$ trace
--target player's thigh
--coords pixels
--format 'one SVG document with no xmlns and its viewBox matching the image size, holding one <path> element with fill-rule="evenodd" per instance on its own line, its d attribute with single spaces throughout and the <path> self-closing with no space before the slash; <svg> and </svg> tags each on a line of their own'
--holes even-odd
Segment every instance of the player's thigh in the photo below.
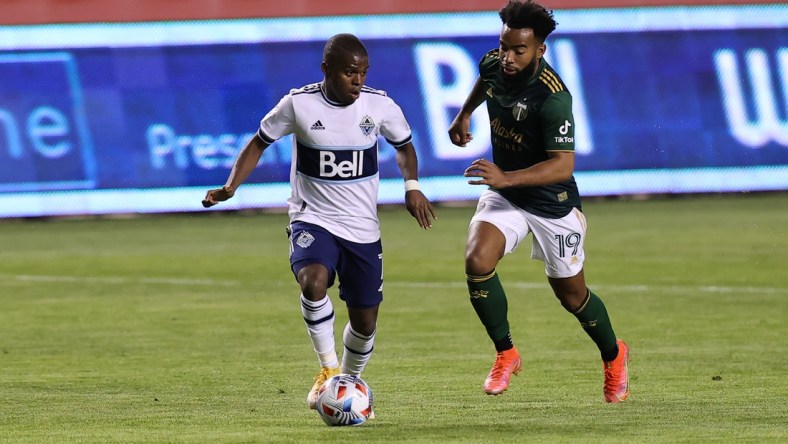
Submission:
<svg viewBox="0 0 788 444">
<path fill-rule="evenodd" d="M 309 287 L 321 285 L 325 288 L 329 288 L 334 284 L 336 269 L 340 254 L 340 246 L 333 235 L 323 228 L 316 225 L 302 222 L 294 222 L 288 228 L 290 243 L 290 258 L 291 270 L 304 291 Z M 321 265 L 325 267 L 326 273 L 321 273 L 314 265 Z M 304 277 L 302 272 L 302 279 L 298 279 L 301 271 L 309 272 L 309 276 Z"/>
<path fill-rule="evenodd" d="M 544 261 L 546 275 L 552 278 L 568 278 L 576 275 L 582 270 L 585 256 L 584 251 L 584 244 L 586 233 L 586 221 L 582 212 L 575 208 L 567 216 L 557 219 L 545 218 L 528 214 L 529 224 L 534 235 L 532 254 L 532 258 Z"/>
<path fill-rule="evenodd" d="M 383 298 L 383 278 L 382 245 L 380 240 L 367 244 L 356 243 L 340 239 L 341 253 L 337 268 L 340 285 L 340 298 L 345 301 L 348 307 L 355 308 L 367 308 L 374 307 L 380 304 Z"/>
<path fill-rule="evenodd" d="M 467 275 L 477 277 L 486 275 L 496 268 L 497 264 L 503 256 L 505 247 L 506 239 L 500 229 L 486 221 L 476 221 L 469 226 L 469 230 L 465 253 L 465 271 Z"/>
<path fill-rule="evenodd" d="M 480 252 L 482 248 L 488 248 L 487 242 L 491 242 L 488 230 L 478 228 L 478 222 L 485 222 L 495 227 L 503 237 L 503 252 L 499 255 L 498 260 L 503 255 L 512 253 L 529 233 L 529 226 L 522 209 L 514 205 L 502 196 L 494 191 L 486 190 L 482 194 L 478 201 L 476 211 L 470 222 L 468 242 L 465 256 Z"/>
</svg>

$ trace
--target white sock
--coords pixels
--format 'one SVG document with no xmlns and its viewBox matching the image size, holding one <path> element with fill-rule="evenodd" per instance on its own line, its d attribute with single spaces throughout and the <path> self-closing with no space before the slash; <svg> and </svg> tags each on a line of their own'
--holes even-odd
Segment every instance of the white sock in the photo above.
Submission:
<svg viewBox="0 0 788 444">
<path fill-rule="evenodd" d="M 334 321 L 335 317 L 332 303 L 330 298 L 326 295 L 322 300 L 314 302 L 307 299 L 301 293 L 301 309 L 313 347 L 318 356 L 321 367 L 328 367 L 335 368 L 339 366 L 338 360 L 335 347 L 334 328 Z"/>
<path fill-rule="evenodd" d="M 360 376 L 371 356 L 374 347 L 375 331 L 369 336 L 364 336 L 353 330 L 349 322 L 345 328 L 343 334 L 344 353 L 342 358 L 341 373 Z"/>
</svg>

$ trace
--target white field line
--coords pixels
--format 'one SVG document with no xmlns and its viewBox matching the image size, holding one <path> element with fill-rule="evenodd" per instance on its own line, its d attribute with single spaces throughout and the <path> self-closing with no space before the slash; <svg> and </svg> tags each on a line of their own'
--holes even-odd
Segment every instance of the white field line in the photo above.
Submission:
<svg viewBox="0 0 788 444">
<path fill-rule="evenodd" d="M 240 285 L 240 281 L 205 279 L 165 278 L 150 278 L 142 277 L 138 278 L 114 277 L 66 276 L 38 275 L 0 275 L 2 279 L 0 283 L 9 281 L 39 283 L 54 283 L 99 284 L 149 284 L 164 285 L 187 286 L 236 286 Z"/>
<path fill-rule="evenodd" d="M 187 286 L 221 286 L 225 287 L 240 286 L 242 282 L 235 280 L 198 279 L 177 278 L 121 277 L 62 276 L 46 275 L 18 275 L 0 274 L 0 285 L 15 282 L 39 283 L 110 284 L 141 284 Z M 591 289 L 629 293 L 657 292 L 662 293 L 738 293 L 761 294 L 788 294 L 788 288 L 782 287 L 712 286 L 647 285 L 600 285 L 592 284 Z M 467 285 L 463 282 L 430 282 L 398 281 L 386 280 L 384 286 L 391 288 L 451 288 L 464 289 Z M 549 290 L 549 285 L 545 282 L 504 281 L 505 288 Z"/>
<path fill-rule="evenodd" d="M 788 294 L 788 288 L 778 287 L 749 287 L 727 286 L 687 286 L 665 285 L 597 285 L 590 282 L 590 288 L 608 291 L 636 293 L 645 292 L 658 292 L 662 293 L 677 292 L 686 293 L 690 292 L 701 293 L 744 293 L 767 294 Z M 465 282 L 409 282 L 399 281 L 395 282 L 385 281 L 384 285 L 389 287 L 422 288 L 466 288 Z M 534 282 L 512 281 L 503 283 L 505 288 L 531 289 L 548 290 L 549 286 L 547 282 L 542 283 Z"/>
</svg>

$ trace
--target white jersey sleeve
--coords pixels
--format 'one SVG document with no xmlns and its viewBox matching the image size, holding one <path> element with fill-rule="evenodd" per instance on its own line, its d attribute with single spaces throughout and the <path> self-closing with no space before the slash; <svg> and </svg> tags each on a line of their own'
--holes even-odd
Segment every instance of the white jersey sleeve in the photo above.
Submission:
<svg viewBox="0 0 788 444">
<path fill-rule="evenodd" d="M 300 221 L 319 225 L 336 236 L 358 243 L 371 243 L 381 238 L 377 210 L 377 196 L 379 184 L 378 137 L 382 136 L 396 148 L 412 141 L 411 130 L 400 107 L 382 91 L 362 86 L 360 97 L 353 103 L 348 105 L 331 102 L 318 82 L 291 91 L 261 120 L 258 135 L 269 144 L 286 135 L 293 134 L 293 145 L 290 183 L 292 192 L 288 201 L 290 222 Z"/>
<path fill-rule="evenodd" d="M 294 132 L 295 124 L 295 112 L 291 93 L 283 97 L 274 108 L 269 111 L 262 119 L 258 130 L 258 134 L 262 140 L 269 144 L 271 144 L 280 138 L 285 136 Z"/>
<path fill-rule="evenodd" d="M 388 97 L 384 105 L 385 109 L 383 120 L 381 122 L 380 133 L 392 146 L 397 147 L 401 146 L 411 141 L 412 135 L 410 127 L 401 109 L 392 99 Z"/>
</svg>

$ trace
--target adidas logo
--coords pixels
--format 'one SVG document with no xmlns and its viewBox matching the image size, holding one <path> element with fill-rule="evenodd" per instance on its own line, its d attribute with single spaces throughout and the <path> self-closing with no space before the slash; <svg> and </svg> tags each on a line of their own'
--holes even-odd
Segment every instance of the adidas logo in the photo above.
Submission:
<svg viewBox="0 0 788 444">
<path fill-rule="evenodd" d="M 325 130 L 325 128 L 321 122 L 322 121 L 318 120 L 310 127 L 310 130 Z"/>
</svg>

